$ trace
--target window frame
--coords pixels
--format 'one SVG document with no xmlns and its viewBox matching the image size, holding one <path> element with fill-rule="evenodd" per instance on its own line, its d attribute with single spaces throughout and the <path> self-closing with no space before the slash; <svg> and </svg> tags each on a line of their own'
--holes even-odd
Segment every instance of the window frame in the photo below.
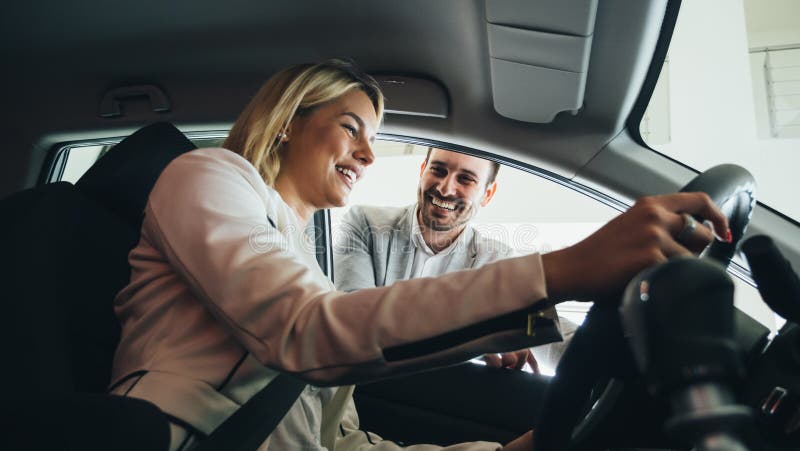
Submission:
<svg viewBox="0 0 800 451">
<path fill-rule="evenodd" d="M 490 152 L 452 143 L 400 134 L 378 133 L 376 139 L 444 149 L 490 160 L 544 179 L 588 197 L 621 213 L 631 207 L 630 203 L 583 184 L 537 166 Z M 73 149 L 89 146 L 105 146 L 118 144 L 125 136 L 90 139 L 64 142 L 55 145 L 51 154 L 43 166 L 43 176 L 39 184 L 58 182 L 63 174 L 69 154 Z M 217 129 L 216 130 L 184 132 L 185 136 L 192 141 L 199 140 L 224 139 L 230 131 Z M 731 262 L 728 268 L 728 272 L 752 287 L 757 287 L 749 269 L 736 262 Z M 797 226 L 800 224 L 760 202 L 758 204 Z M 326 229 L 330 228 L 330 219 L 328 215 L 319 225 Z M 318 242 L 318 246 L 327 245 L 331 239 L 329 230 L 325 237 L 321 237 L 328 243 Z M 697 173 L 699 172 L 679 162 L 675 162 Z M 638 122 L 633 129 L 638 132 Z M 332 269 L 332 265 L 328 263 L 327 267 Z M 330 257 L 321 257 L 328 261 Z M 644 111 L 642 108 L 639 119 Z"/>
<path fill-rule="evenodd" d="M 82 147 L 101 146 L 114 146 L 130 135 L 99 138 L 61 142 L 54 145 L 51 150 L 42 167 L 41 175 L 37 185 L 59 182 L 63 176 L 71 151 Z M 218 139 L 224 139 L 229 135 L 229 130 L 209 130 L 207 131 L 198 131 L 182 132 L 190 141 Z"/>
<path fill-rule="evenodd" d="M 637 98 L 626 121 L 625 128 L 631 138 L 640 146 L 659 156 L 696 174 L 702 172 L 649 146 L 642 136 L 640 126 L 653 95 L 668 53 L 680 10 L 682 0 L 669 0 L 666 6 L 663 22 L 650 65 Z M 748 268 L 732 260 L 728 268 L 728 272 L 752 287 L 758 288 Z M 757 206 L 763 208 L 796 227 L 800 227 L 800 221 L 796 220 L 760 201 L 756 201 Z"/>
<path fill-rule="evenodd" d="M 577 192 L 605 205 L 621 213 L 626 211 L 633 205 L 629 203 L 598 190 L 537 166 L 494 154 L 488 151 L 484 151 L 460 145 L 440 141 L 397 134 L 386 134 L 378 133 L 378 139 L 439 148 L 474 156 L 497 162 L 502 165 L 523 171 Z M 753 288 L 758 288 L 749 269 L 736 261 L 731 261 L 727 269 L 729 273 Z M 760 206 L 775 211 L 769 207 L 764 205 L 759 202 Z M 683 165 L 694 172 L 698 174 L 700 172 Z M 638 122 L 635 128 L 638 132 Z M 785 216 L 776 211 L 779 216 Z"/>
<path fill-rule="evenodd" d="M 499 155 L 490 152 L 456 144 L 424 138 L 418 138 L 407 135 L 379 133 L 376 139 L 387 141 L 399 142 L 426 147 L 432 147 L 456 152 L 481 158 L 498 163 L 504 166 L 520 170 L 560 185 L 601 203 L 619 212 L 623 212 L 630 208 L 630 204 L 593 188 L 537 166 Z"/>
<path fill-rule="evenodd" d="M 696 174 L 700 174 L 701 171 L 655 149 L 648 145 L 642 136 L 640 126 L 653 95 L 664 64 L 666 60 L 682 2 L 681 0 L 668 0 L 660 33 L 652 59 L 638 96 L 625 123 L 624 128 L 632 139 L 641 147 Z M 776 215 L 781 219 L 796 227 L 800 228 L 800 221 L 793 218 L 758 200 L 757 205 Z M 743 271 L 741 274 L 731 271 L 752 286 L 756 287 L 749 270 L 737 265 Z"/>
</svg>

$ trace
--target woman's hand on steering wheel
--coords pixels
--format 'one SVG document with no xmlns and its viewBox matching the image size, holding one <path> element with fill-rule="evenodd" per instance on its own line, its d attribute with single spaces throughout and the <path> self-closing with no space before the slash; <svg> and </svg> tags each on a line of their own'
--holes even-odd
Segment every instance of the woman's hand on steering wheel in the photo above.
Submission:
<svg viewBox="0 0 800 451">
<path fill-rule="evenodd" d="M 533 431 L 531 430 L 519 437 L 510 442 L 503 447 L 497 451 L 529 451 L 533 449 Z"/>
<path fill-rule="evenodd" d="M 707 194 L 698 192 L 683 193 L 646 197 L 639 199 L 634 206 L 608 223 L 586 239 L 573 246 L 544 255 L 543 260 L 548 292 L 552 300 L 597 298 L 609 294 L 619 292 L 630 279 L 641 270 L 676 256 L 689 255 L 702 251 L 713 239 L 714 233 L 699 222 L 692 222 L 695 215 L 711 222 L 719 236 L 730 237 L 727 219 Z"/>
<path fill-rule="evenodd" d="M 569 445 L 596 447 L 601 446 L 597 441 L 606 426 L 605 421 L 615 407 L 617 401 L 627 389 L 620 378 L 637 377 L 627 339 L 623 332 L 619 313 L 614 304 L 625 285 L 640 271 L 673 257 L 689 255 L 706 249 L 704 257 L 727 266 L 744 232 L 756 203 L 754 178 L 747 170 L 735 165 L 718 165 L 697 176 L 683 188 L 681 193 L 641 198 L 630 210 L 614 219 L 587 239 L 572 247 L 543 256 L 548 293 L 555 302 L 569 297 L 587 299 L 593 295 L 604 300 L 594 304 L 557 367 L 558 377 L 553 379 L 538 417 L 535 449 L 550 451 L 567 449 Z M 695 217 L 711 221 L 717 235 L 725 238 L 706 247 L 713 238 L 711 230 L 698 222 Z M 592 392 L 602 394 L 593 399 Z M 660 423 L 653 430 L 660 430 Z M 662 445 L 657 439 L 653 444 Z M 634 397 L 639 396 L 633 388 Z"/>
</svg>

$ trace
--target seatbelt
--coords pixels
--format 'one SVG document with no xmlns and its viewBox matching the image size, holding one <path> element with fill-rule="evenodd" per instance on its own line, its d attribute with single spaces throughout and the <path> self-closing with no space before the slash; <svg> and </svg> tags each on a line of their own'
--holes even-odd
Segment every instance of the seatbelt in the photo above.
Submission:
<svg viewBox="0 0 800 451">
<path fill-rule="evenodd" d="M 264 387 L 195 447 L 192 451 L 252 451 L 257 449 L 274 430 L 300 395 L 307 384 L 285 373 L 281 373 Z M 323 261 L 327 253 L 327 239 L 329 235 L 329 217 L 327 211 L 315 212 L 314 219 L 315 225 L 319 224 L 326 233 L 316 239 L 316 248 L 317 260 L 326 275 L 331 267 L 329 261 Z M 271 226 L 277 228 L 275 223 L 268 215 L 267 220 Z"/>
<path fill-rule="evenodd" d="M 305 383 L 285 373 L 281 373 L 249 400 L 195 447 L 193 451 L 254 451 L 261 445 L 277 426 L 298 398 L 305 387 Z"/>
</svg>

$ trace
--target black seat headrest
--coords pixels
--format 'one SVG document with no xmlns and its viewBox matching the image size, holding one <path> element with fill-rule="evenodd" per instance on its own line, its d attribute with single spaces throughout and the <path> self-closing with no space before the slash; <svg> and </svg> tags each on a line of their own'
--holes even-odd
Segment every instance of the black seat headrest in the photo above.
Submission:
<svg viewBox="0 0 800 451">
<path fill-rule="evenodd" d="M 197 147 L 170 123 L 155 123 L 142 128 L 116 145 L 95 163 L 76 183 L 76 188 L 88 197 L 93 199 L 118 215 L 138 230 L 141 226 L 144 208 L 152 188 L 164 168 L 178 156 Z"/>
</svg>

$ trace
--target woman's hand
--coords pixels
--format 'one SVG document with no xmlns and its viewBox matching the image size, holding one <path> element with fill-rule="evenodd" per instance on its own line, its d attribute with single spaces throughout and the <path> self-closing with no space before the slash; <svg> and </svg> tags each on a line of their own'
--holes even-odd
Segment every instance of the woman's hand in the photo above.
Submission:
<svg viewBox="0 0 800 451">
<path fill-rule="evenodd" d="M 488 366 L 496 368 L 506 368 L 518 370 L 522 370 L 526 363 L 530 365 L 531 371 L 535 374 L 540 374 L 540 370 L 537 362 L 531 350 L 527 348 L 525 349 L 513 352 L 498 354 L 487 354 L 482 357 Z"/>
<path fill-rule="evenodd" d="M 519 437 L 510 442 L 498 451 L 531 451 L 533 448 L 533 439 L 532 437 L 533 431 L 531 430 Z"/>
<path fill-rule="evenodd" d="M 631 209 L 615 218 L 589 237 L 573 246 L 542 256 L 548 292 L 552 300 L 583 299 L 611 294 L 618 291 L 639 271 L 676 256 L 689 255 L 700 251 L 712 241 L 713 235 L 711 230 L 698 222 L 694 228 L 685 228 L 687 221 L 683 214 L 701 217 L 712 222 L 719 236 L 730 238 L 727 220 L 705 193 L 678 193 L 667 195 L 640 198 Z"/>
</svg>

